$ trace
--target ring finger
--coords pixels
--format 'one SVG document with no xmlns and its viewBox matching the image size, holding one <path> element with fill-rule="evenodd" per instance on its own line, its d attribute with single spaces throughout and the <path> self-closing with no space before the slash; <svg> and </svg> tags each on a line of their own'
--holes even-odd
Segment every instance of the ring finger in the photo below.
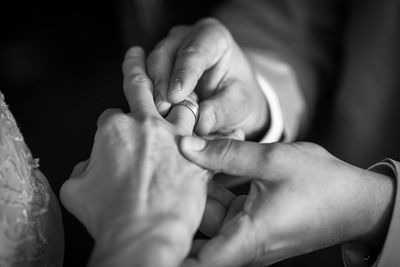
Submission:
<svg viewBox="0 0 400 267">
<path fill-rule="evenodd" d="M 179 132 L 184 135 L 191 135 L 193 131 L 195 125 L 197 121 L 198 113 L 199 108 L 197 102 L 197 97 L 194 92 L 190 96 L 183 101 L 171 107 L 171 109 L 166 119 L 168 121 L 178 128 Z"/>
</svg>

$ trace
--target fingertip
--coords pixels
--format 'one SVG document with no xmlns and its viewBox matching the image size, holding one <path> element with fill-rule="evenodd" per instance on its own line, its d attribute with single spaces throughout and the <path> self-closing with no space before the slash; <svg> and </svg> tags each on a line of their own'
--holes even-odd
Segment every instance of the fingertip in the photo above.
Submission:
<svg viewBox="0 0 400 267">
<path fill-rule="evenodd" d="M 195 131 L 198 135 L 203 136 L 205 136 L 211 134 L 213 130 L 215 122 L 215 117 L 213 113 L 205 111 L 200 107 L 199 114 L 199 118 L 197 123 L 195 127 Z"/>
<path fill-rule="evenodd" d="M 125 55 L 125 58 L 128 58 L 134 56 L 144 56 L 145 54 L 145 53 L 142 47 L 138 46 L 132 46 L 134 47 L 130 47 L 127 51 Z"/>
<path fill-rule="evenodd" d="M 169 111 L 171 107 L 171 103 L 165 100 L 164 99 L 160 94 L 157 94 L 154 101 L 157 109 L 159 113 L 163 116 L 165 116 Z"/>
<path fill-rule="evenodd" d="M 157 105 L 157 109 L 159 113 L 163 116 L 166 116 L 170 110 L 171 108 L 171 103 L 169 102 L 163 101 Z"/>
<path fill-rule="evenodd" d="M 167 97 L 170 102 L 175 104 L 183 101 L 186 97 L 183 93 L 182 90 L 179 89 L 168 93 L 168 97 Z"/>
</svg>

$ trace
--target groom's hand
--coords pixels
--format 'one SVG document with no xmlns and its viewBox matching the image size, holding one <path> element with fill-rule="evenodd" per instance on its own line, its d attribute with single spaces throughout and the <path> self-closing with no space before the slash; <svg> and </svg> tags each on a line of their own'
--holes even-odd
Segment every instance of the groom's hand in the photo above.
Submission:
<svg viewBox="0 0 400 267">
<path fill-rule="evenodd" d="M 249 195 L 236 197 L 225 189 L 216 187 L 211 191 L 201 228 L 203 232 L 210 236 L 210 240 L 197 243 L 194 247 L 197 253 L 196 257 L 188 260 L 184 266 L 199 266 L 228 267 L 256 265 L 265 266 L 281 260 L 343 242 L 354 241 L 375 245 L 384 238 L 388 220 L 390 216 L 394 185 L 392 178 L 352 166 L 336 158 L 317 145 L 309 143 L 277 144 L 261 144 L 228 140 L 205 141 L 194 137 L 184 137 L 181 141 L 181 150 L 187 158 L 205 168 L 234 175 L 254 177 Z"/>
</svg>

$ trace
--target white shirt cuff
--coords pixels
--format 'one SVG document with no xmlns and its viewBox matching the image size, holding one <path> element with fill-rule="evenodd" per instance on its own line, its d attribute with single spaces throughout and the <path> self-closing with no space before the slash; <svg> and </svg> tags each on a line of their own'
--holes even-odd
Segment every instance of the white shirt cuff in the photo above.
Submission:
<svg viewBox="0 0 400 267">
<path fill-rule="evenodd" d="M 263 143 L 270 143 L 280 141 L 284 132 L 284 123 L 282 109 L 278 97 L 276 93 L 269 82 L 260 74 L 256 71 L 256 77 L 257 81 L 267 100 L 269 110 L 270 124 L 269 128 L 263 138 L 258 142 Z"/>
</svg>

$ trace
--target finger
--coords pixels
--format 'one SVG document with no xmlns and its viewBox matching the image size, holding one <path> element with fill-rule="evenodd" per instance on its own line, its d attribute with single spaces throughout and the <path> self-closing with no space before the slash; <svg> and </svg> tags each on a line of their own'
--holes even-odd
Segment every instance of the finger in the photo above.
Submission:
<svg viewBox="0 0 400 267">
<path fill-rule="evenodd" d="M 223 224 L 224 224 L 228 222 L 234 218 L 240 211 L 242 211 L 247 198 L 247 196 L 245 195 L 240 195 L 233 199 L 230 204 L 228 210 L 224 219 Z"/>
<path fill-rule="evenodd" d="M 208 240 L 202 239 L 197 239 L 195 240 L 194 240 L 192 245 L 191 250 L 189 254 L 189 257 L 197 257 L 198 252 L 199 252 L 204 245 L 208 242 Z"/>
<path fill-rule="evenodd" d="M 181 104 L 174 105 L 171 109 L 167 117 L 166 116 L 166 120 L 173 124 L 178 130 L 181 134 L 186 135 L 191 135 L 192 133 L 197 120 L 198 106 L 197 102 L 193 101 L 193 99 L 194 98 L 186 100 L 193 104 L 194 107 L 188 106 Z"/>
<path fill-rule="evenodd" d="M 206 204 L 206 205 L 202 219 L 202 220 L 199 227 L 199 231 L 205 235 L 210 238 L 216 236 L 221 227 L 227 212 L 227 207 L 225 206 L 220 202 L 212 198 L 208 198 Z"/>
<path fill-rule="evenodd" d="M 212 198 L 216 200 L 221 203 L 224 207 L 228 207 L 233 199 L 235 198 L 235 194 L 221 185 L 213 181 L 211 181 L 208 185 L 207 194 L 209 198 Z"/>
<path fill-rule="evenodd" d="M 145 55 L 143 49 L 139 47 L 131 47 L 127 52 L 123 63 L 124 85 L 124 92 L 131 110 L 131 112 L 140 116 L 150 116 L 152 115 L 159 116 L 153 100 L 153 85 L 151 81 L 146 72 L 145 63 Z"/>
<path fill-rule="evenodd" d="M 243 90 L 239 90 L 241 85 L 238 83 L 233 83 L 210 98 L 199 103 L 199 119 L 194 131 L 201 136 L 217 132 L 229 132 L 241 126 L 247 115 L 248 110 L 251 110 L 248 102 L 244 101 L 245 97 Z"/>
<path fill-rule="evenodd" d="M 206 140 L 225 139 L 231 139 L 240 141 L 244 141 L 245 137 L 244 131 L 240 129 L 237 129 L 233 131 L 226 134 L 219 133 L 211 134 L 204 136 L 201 137 Z"/>
<path fill-rule="evenodd" d="M 147 71 L 154 85 L 154 97 L 156 106 L 161 115 L 166 115 L 170 109 L 171 103 L 167 99 L 167 92 L 170 78 L 175 60 L 177 51 L 188 31 L 188 26 L 177 26 L 171 30 L 166 38 L 156 45 L 156 46 L 147 58 Z"/>
<path fill-rule="evenodd" d="M 199 228 L 202 233 L 209 237 L 214 237 L 219 231 L 226 216 L 226 214 L 231 203 L 235 198 L 234 194 L 225 188 L 211 181 L 208 187 L 208 196 L 206 206 L 200 227 Z"/>
<path fill-rule="evenodd" d="M 223 228 L 218 235 L 203 245 L 198 253 L 197 259 L 190 259 L 184 262 L 183 266 L 202 266 L 225 267 L 231 267 L 242 266 L 253 261 L 257 253 L 256 238 L 254 230 L 254 226 L 250 218 L 242 213 L 239 213 L 230 221 Z"/>
<path fill-rule="evenodd" d="M 230 36 L 227 30 L 219 23 L 215 20 L 211 19 L 207 19 L 201 21 L 195 25 L 189 38 L 184 41 L 178 51 L 173 72 L 171 76 L 168 92 L 168 100 L 174 103 L 178 103 L 187 97 L 195 88 L 199 80 L 205 71 L 218 63 L 227 52 L 230 41 Z"/>
<path fill-rule="evenodd" d="M 209 141 L 219 139 L 232 139 L 237 140 L 244 141 L 244 135 L 242 139 L 242 136 L 241 138 L 243 131 L 239 129 L 236 132 L 236 130 L 226 134 L 219 133 L 215 133 L 207 135 L 200 137 L 202 138 Z"/>
<path fill-rule="evenodd" d="M 220 172 L 222 173 L 217 173 L 212 179 L 226 188 L 230 189 L 241 185 L 244 185 L 250 182 L 253 178 L 251 177 L 243 176 L 231 175 L 224 173 Z"/>
<path fill-rule="evenodd" d="M 248 176 L 256 178 L 263 178 L 265 174 L 264 165 L 268 164 L 268 159 L 272 150 L 273 144 L 261 144 L 250 142 L 238 141 L 230 139 L 221 139 L 208 141 L 194 136 L 184 136 L 180 141 L 180 148 L 183 155 L 193 162 L 207 169 L 215 171 L 221 171 L 230 175 L 243 176 Z"/>
</svg>

